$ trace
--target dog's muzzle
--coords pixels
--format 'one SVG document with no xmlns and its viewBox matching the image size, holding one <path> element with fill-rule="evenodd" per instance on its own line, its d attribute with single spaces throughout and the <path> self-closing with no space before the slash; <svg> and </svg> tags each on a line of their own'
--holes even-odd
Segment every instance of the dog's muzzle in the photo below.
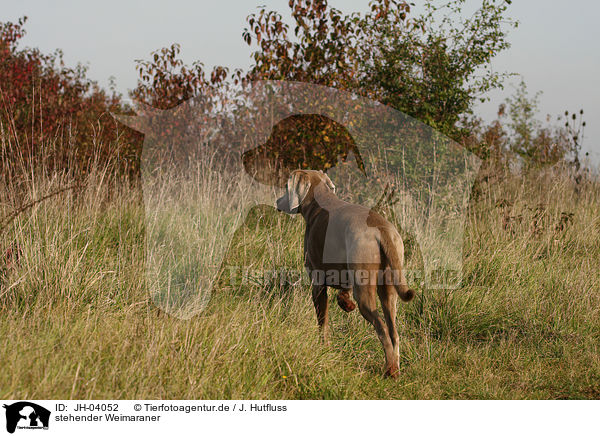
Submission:
<svg viewBox="0 0 600 436">
<path fill-rule="evenodd" d="M 286 195 L 284 195 L 284 196 L 276 200 L 276 207 L 278 211 L 293 215 L 298 213 L 298 207 L 296 207 L 292 210 L 290 210 L 289 205 L 289 201 Z"/>
<path fill-rule="evenodd" d="M 287 210 L 289 207 L 287 199 L 285 197 L 278 198 L 276 202 L 276 207 L 278 211 L 283 212 L 288 212 L 288 210 Z"/>
</svg>

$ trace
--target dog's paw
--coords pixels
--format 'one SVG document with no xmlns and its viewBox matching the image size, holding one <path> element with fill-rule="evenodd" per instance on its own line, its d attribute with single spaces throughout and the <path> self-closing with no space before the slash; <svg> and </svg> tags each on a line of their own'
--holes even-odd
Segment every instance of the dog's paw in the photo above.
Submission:
<svg viewBox="0 0 600 436">
<path fill-rule="evenodd" d="M 399 295 L 402 301 L 406 302 L 410 302 L 415 297 L 415 293 L 414 290 L 410 289 L 408 289 Z"/>
<path fill-rule="evenodd" d="M 398 365 L 393 365 L 389 367 L 385 370 L 384 377 L 388 378 L 396 379 L 399 375 L 400 370 Z"/>
<path fill-rule="evenodd" d="M 340 292 L 337 296 L 337 301 L 340 308 L 346 312 L 350 312 L 354 310 L 356 307 L 356 303 L 353 302 L 350 297 L 348 292 Z"/>
</svg>

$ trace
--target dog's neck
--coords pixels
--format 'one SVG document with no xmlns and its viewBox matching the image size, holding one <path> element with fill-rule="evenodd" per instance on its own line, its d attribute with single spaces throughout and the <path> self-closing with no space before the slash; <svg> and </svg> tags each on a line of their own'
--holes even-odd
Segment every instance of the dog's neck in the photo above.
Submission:
<svg viewBox="0 0 600 436">
<path fill-rule="evenodd" d="M 307 196 L 306 200 L 300 206 L 299 211 L 307 222 L 312 222 L 313 217 L 324 211 L 327 211 L 334 206 L 335 203 L 341 201 L 324 183 L 320 183 L 312 189 Z"/>
</svg>

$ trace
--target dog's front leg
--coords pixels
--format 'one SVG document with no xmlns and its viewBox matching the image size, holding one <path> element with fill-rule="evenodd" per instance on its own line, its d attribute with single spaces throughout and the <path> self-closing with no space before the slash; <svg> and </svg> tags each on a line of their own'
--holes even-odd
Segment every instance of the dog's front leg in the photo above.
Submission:
<svg viewBox="0 0 600 436">
<path fill-rule="evenodd" d="M 351 289 L 347 288 L 340 291 L 337 296 L 337 301 L 340 308 L 346 312 L 351 312 L 356 308 L 356 304 L 351 300 L 350 295 Z"/>
<path fill-rule="evenodd" d="M 327 345 L 329 341 L 328 334 L 328 305 L 327 286 L 323 285 L 318 285 L 312 284 L 312 297 L 315 308 L 318 323 L 323 340 Z"/>
</svg>

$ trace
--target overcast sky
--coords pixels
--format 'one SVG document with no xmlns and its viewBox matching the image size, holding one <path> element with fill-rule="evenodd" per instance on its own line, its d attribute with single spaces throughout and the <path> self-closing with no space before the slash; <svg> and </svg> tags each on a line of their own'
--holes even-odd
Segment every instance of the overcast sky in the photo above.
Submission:
<svg viewBox="0 0 600 436">
<path fill-rule="evenodd" d="M 198 59 L 208 67 L 215 65 L 246 68 L 250 65 L 251 49 L 242 41 L 241 34 L 245 24 L 245 17 L 259 5 L 278 10 L 287 16 L 289 0 L 231 0 L 211 1 L 107 0 L 99 1 L 53 0 L 3 1 L 0 19 L 14 21 L 26 14 L 29 18 L 23 45 L 37 47 L 46 53 L 61 47 L 70 66 L 80 62 L 89 65 L 89 76 L 105 87 L 110 77 L 114 75 L 119 90 L 125 94 L 137 83 L 134 59 L 147 59 L 152 51 L 176 42 L 181 43 L 182 57 L 188 64 Z M 509 37 L 512 47 L 493 61 L 494 70 L 518 73 L 523 76 L 531 93 L 543 91 L 540 102 L 542 119 L 547 113 L 554 117 L 568 110 L 572 112 L 584 108 L 587 125 L 583 150 L 592 152 L 595 162 L 600 162 L 600 53 L 597 46 L 600 39 L 600 27 L 597 22 L 600 11 L 600 2 L 575 0 L 569 2 L 550 0 L 514 0 L 508 14 L 521 22 L 519 28 L 511 31 Z M 509 85 L 505 91 L 490 93 L 491 101 L 478 107 L 477 113 L 486 119 L 493 119 L 499 104 L 515 90 Z M 347 13 L 368 10 L 368 0 L 330 0 L 330 4 Z M 481 2 L 466 0 L 471 9 Z M 513 79 L 515 87 L 519 79 Z"/>
</svg>

